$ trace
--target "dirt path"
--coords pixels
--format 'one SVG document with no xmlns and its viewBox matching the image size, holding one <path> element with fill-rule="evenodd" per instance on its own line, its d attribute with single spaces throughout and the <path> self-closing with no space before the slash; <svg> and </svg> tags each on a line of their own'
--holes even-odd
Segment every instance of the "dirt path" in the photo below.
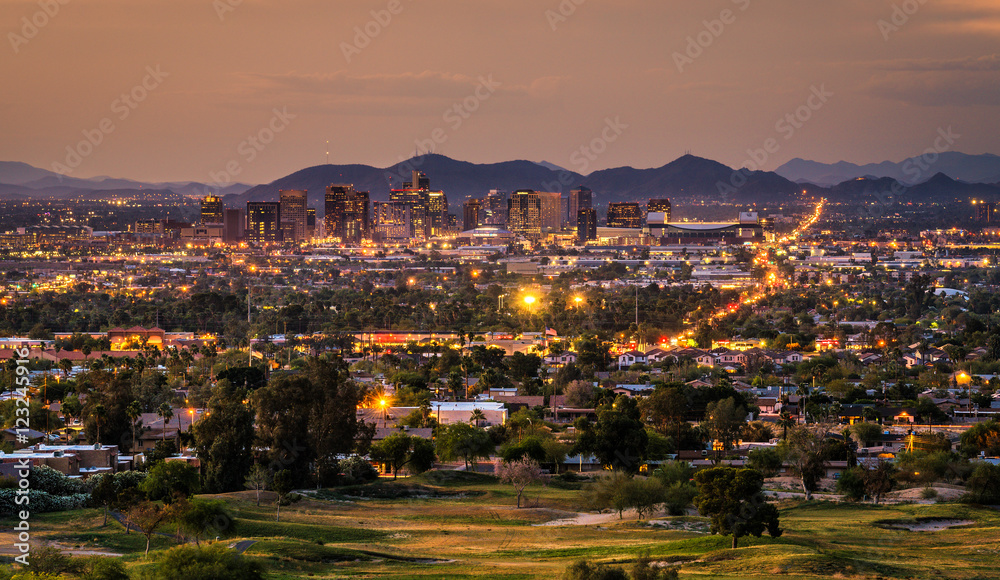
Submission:
<svg viewBox="0 0 1000 580">
<path fill-rule="evenodd" d="M 593 513 L 581 512 L 573 517 L 562 518 L 538 524 L 532 524 L 535 526 L 578 526 L 604 524 L 636 518 L 636 514 L 635 510 L 626 510 L 622 515 L 622 520 L 617 512 L 605 513 Z"/>
</svg>

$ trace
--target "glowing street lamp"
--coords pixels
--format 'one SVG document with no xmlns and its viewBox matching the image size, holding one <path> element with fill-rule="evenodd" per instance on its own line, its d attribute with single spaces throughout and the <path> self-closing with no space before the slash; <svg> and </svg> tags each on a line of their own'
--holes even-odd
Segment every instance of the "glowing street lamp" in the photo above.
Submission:
<svg viewBox="0 0 1000 580">
<path fill-rule="evenodd" d="M 536 298 L 532 295 L 526 295 L 523 299 L 525 303 L 529 308 L 536 302 Z"/>
</svg>

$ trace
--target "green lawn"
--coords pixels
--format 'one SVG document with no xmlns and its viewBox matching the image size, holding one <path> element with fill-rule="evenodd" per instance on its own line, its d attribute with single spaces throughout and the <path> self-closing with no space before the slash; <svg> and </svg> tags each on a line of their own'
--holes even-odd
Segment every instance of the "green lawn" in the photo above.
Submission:
<svg viewBox="0 0 1000 580">
<path fill-rule="evenodd" d="M 378 497 L 394 496 L 393 486 L 408 490 L 397 499 L 351 499 L 358 489 L 319 494 L 324 499 L 306 498 L 281 510 L 281 522 L 274 521 L 273 495 L 267 494 L 259 508 L 250 492 L 222 495 L 236 516 L 236 527 L 226 531 L 223 541 L 256 540 L 244 557 L 262 559 L 274 578 L 390 578 L 394 579 L 489 578 L 558 578 L 565 567 L 575 559 L 584 558 L 614 564 L 627 564 L 643 551 L 679 567 L 682 578 L 862 578 L 967 579 L 1000 577 L 1000 512 L 958 504 L 876 506 L 787 500 L 779 504 L 784 534 L 779 538 L 742 538 L 738 550 L 729 549 L 731 539 L 625 519 L 587 526 L 538 527 L 532 524 L 565 517 L 578 506 L 579 491 L 549 487 L 528 488 L 529 508 L 515 510 L 513 490 L 477 475 L 432 473 L 417 477 L 378 483 Z M 144 537 L 137 534 L 126 535 L 116 522 L 102 528 L 100 510 L 82 510 L 37 516 L 33 534 L 79 549 L 95 549 L 124 553 L 131 566 L 143 566 Z M 915 522 L 920 518 L 945 518 L 972 521 L 970 526 L 935 532 L 910 532 L 886 527 L 891 522 Z M 172 538 L 154 538 L 154 551 L 174 545 Z M 429 492 L 414 497 L 413 489 Z"/>
</svg>

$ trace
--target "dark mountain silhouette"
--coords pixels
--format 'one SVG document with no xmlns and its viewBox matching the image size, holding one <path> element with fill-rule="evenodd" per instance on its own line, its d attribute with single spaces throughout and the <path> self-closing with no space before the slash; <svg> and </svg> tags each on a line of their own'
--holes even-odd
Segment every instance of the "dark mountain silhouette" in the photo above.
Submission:
<svg viewBox="0 0 1000 580">
<path fill-rule="evenodd" d="M 776 169 L 775 173 L 797 182 L 805 181 L 825 186 L 829 186 L 862 176 L 869 175 L 876 177 L 890 177 L 902 183 L 911 184 L 925 181 L 936 173 L 942 173 L 955 180 L 973 183 L 996 183 L 1000 178 L 1000 156 L 990 154 L 972 155 L 959 152 L 948 151 L 938 154 L 929 154 L 905 159 L 897 163 L 888 161 L 863 165 L 859 165 L 843 161 L 830 164 L 796 158 L 789 161 Z"/>
</svg>

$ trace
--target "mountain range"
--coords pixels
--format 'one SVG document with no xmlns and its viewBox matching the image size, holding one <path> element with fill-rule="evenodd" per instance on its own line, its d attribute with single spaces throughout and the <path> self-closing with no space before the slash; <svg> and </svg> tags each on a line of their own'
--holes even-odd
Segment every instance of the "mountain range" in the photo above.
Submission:
<svg viewBox="0 0 1000 580">
<path fill-rule="evenodd" d="M 740 204 L 785 202 L 821 196 L 840 202 L 861 202 L 899 200 L 922 202 L 944 202 L 977 199 L 1000 200 L 1000 177 L 1000 157 L 993 155 L 967 155 L 960 153 L 944 153 L 932 164 L 920 158 L 860 166 L 844 162 L 829 165 L 795 158 L 773 172 L 737 170 L 709 159 L 685 155 L 658 168 L 638 169 L 627 166 L 602 170 L 584 175 L 548 163 L 519 160 L 485 164 L 469 163 L 430 153 L 383 168 L 360 164 L 338 165 L 328 164 L 305 168 L 264 185 L 233 184 L 223 187 L 195 182 L 149 183 L 107 177 L 88 179 L 66 177 L 19 162 L 0 162 L 0 199 L 85 199 L 137 191 L 165 199 L 202 196 L 209 192 L 221 195 L 228 207 L 244 207 L 247 201 L 277 201 L 279 189 L 307 189 L 310 207 L 321 208 L 328 184 L 353 184 L 357 190 L 370 192 L 372 200 L 387 200 L 391 189 L 401 187 L 403 181 L 409 181 L 413 170 L 423 171 L 430 179 L 432 189 L 445 191 L 456 214 L 465 198 L 482 196 L 492 188 L 510 192 L 519 189 L 568 192 L 581 185 L 593 189 L 595 204 L 601 207 L 612 201 L 641 201 L 664 197 L 689 201 L 723 201 Z"/>
<path fill-rule="evenodd" d="M 127 190 L 142 190 L 147 195 L 157 195 L 144 190 L 155 190 L 170 196 L 197 197 L 212 193 L 222 195 L 243 193 L 252 185 L 236 183 L 223 187 L 197 182 L 171 182 L 153 183 L 107 177 L 85 179 L 66 176 L 20 162 L 8 162 L 0 161 L 0 199 L 69 199 L 87 195 L 93 192 L 105 192 Z"/>
<path fill-rule="evenodd" d="M 990 154 L 972 155 L 947 151 L 941 153 L 929 152 L 922 156 L 908 158 L 898 162 L 887 161 L 862 165 L 842 161 L 835 163 L 824 163 L 796 158 L 789 161 L 776 169 L 775 173 L 789 180 L 802 183 L 806 182 L 823 186 L 831 186 L 860 177 L 889 177 L 905 184 L 914 184 L 923 182 L 936 173 L 941 173 L 955 180 L 970 183 L 1000 183 L 1000 156 Z"/>
</svg>

